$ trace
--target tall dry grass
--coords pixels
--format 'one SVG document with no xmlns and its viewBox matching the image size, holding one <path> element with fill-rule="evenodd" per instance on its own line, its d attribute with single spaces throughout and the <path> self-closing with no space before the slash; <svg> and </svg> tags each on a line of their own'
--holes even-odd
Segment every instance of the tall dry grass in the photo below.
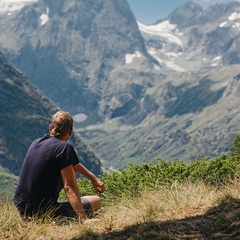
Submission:
<svg viewBox="0 0 240 240">
<path fill-rule="evenodd" d="M 30 221 L 25 221 L 21 219 L 14 205 L 10 202 L 1 202 L 0 205 L 1 212 L 0 217 L 0 240 L 8 239 L 12 240 L 21 239 L 27 239 L 31 240 L 42 239 L 88 239 L 79 237 L 89 235 L 89 239 L 94 239 L 94 234 L 98 235 L 113 231 L 119 231 L 130 226 L 142 223 L 149 223 L 157 221 L 164 221 L 178 219 L 183 219 L 191 216 L 202 215 L 208 210 L 221 202 L 227 195 L 240 200 L 240 181 L 236 180 L 228 184 L 217 188 L 208 186 L 202 183 L 192 184 L 194 183 L 184 184 L 175 183 L 170 187 L 160 187 L 157 191 L 149 192 L 142 192 L 140 196 L 136 198 L 129 198 L 119 199 L 111 203 L 104 204 L 98 214 L 99 221 L 85 226 L 73 221 L 66 224 L 62 224 L 58 221 L 54 221 L 48 218 L 42 219 L 34 219 Z"/>
</svg>

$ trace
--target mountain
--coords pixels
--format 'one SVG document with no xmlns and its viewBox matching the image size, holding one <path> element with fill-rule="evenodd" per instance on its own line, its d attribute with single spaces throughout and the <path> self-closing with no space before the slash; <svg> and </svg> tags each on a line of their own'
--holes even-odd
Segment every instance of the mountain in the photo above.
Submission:
<svg viewBox="0 0 240 240">
<path fill-rule="evenodd" d="M 239 3 L 217 4 L 204 10 L 197 4 L 189 2 L 178 8 L 166 18 L 153 25 L 144 25 L 136 20 L 125 0 L 80 0 L 59 1 L 47 0 L 33 0 L 21 5 L 21 1 L 10 5 L 6 2 L 0 13 L 0 29 L 3 34 L 0 40 L 0 49 L 14 66 L 21 70 L 33 84 L 59 107 L 72 113 L 76 123 L 76 131 L 98 156 L 106 169 L 123 168 L 129 163 L 152 161 L 159 156 L 170 161 L 175 158 L 190 161 L 200 155 L 212 156 L 227 152 L 239 130 L 239 37 Z"/>
<path fill-rule="evenodd" d="M 24 74 L 20 72 L 11 65 L 0 52 L 0 100 L 1 104 L 0 111 L 1 112 L 0 119 L 0 166 L 6 169 L 11 173 L 17 175 L 20 173 L 21 166 L 28 148 L 33 140 L 47 133 L 51 118 L 51 115 L 60 109 L 28 81 Z M 74 134 L 71 141 L 75 147 L 78 154 L 84 165 L 97 174 L 102 173 L 101 165 L 99 159 L 80 138 L 78 134 Z"/>
<path fill-rule="evenodd" d="M 240 37 L 239 33 L 240 25 L 240 2 L 232 2 L 228 4 L 215 4 L 204 11 L 198 4 L 191 2 L 187 2 L 187 3 L 179 7 L 174 11 L 165 19 L 158 21 L 156 24 L 147 26 L 140 23 L 138 23 L 141 32 L 145 40 L 145 43 L 149 53 L 161 64 L 175 71 L 181 72 L 188 71 L 200 71 L 205 69 L 209 70 L 218 66 L 227 66 L 240 63 Z"/>
<path fill-rule="evenodd" d="M 69 111 L 73 114 L 84 113 L 88 118 L 88 122 L 97 122 L 106 117 L 109 113 L 105 98 L 110 99 L 108 93 L 112 91 L 109 86 L 109 81 L 111 71 L 120 65 L 125 65 L 126 61 L 135 56 L 142 56 L 140 60 L 143 66 L 154 62 L 158 64 L 147 52 L 145 48 L 144 41 L 139 31 L 136 21 L 125 0 L 102 0 L 98 1 L 90 0 L 78 1 L 74 0 L 64 1 L 45 0 L 47 1 L 31 1 L 24 7 L 19 10 L 11 12 L 4 11 L 0 16 L 0 29 L 5 35 L 0 41 L 1 45 L 1 49 L 9 61 L 15 66 L 23 71 L 31 82 L 60 107 Z M 135 70 L 125 81 L 129 81 L 136 74 Z M 118 72 L 118 74 L 124 74 L 124 69 Z"/>
<path fill-rule="evenodd" d="M 235 137 L 239 134 L 240 125 L 239 121 L 240 115 L 239 107 L 240 87 L 240 65 L 233 65 L 231 66 L 219 67 L 214 69 L 196 74 L 188 72 L 186 73 L 171 75 L 161 84 L 149 90 L 148 93 L 155 101 L 154 105 L 158 106 L 154 113 L 150 114 L 139 124 L 135 126 L 123 125 L 117 119 L 113 119 L 105 124 L 79 129 L 81 135 L 99 155 L 103 160 L 103 165 L 108 169 L 125 168 L 129 163 L 138 162 L 155 162 L 156 158 L 161 158 L 168 161 L 175 159 L 179 159 L 185 162 L 189 162 L 200 157 L 213 157 L 222 154 L 227 154 L 234 141 Z"/>
</svg>

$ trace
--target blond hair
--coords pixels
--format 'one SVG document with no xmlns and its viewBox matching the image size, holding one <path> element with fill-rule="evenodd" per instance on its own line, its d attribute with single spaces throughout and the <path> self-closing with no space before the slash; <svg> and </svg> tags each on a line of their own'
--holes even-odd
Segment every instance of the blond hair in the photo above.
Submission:
<svg viewBox="0 0 240 240">
<path fill-rule="evenodd" d="M 57 111 L 52 117 L 51 121 L 52 129 L 51 134 L 55 136 L 63 136 L 70 132 L 73 128 L 73 118 L 70 113 L 62 111 Z"/>
</svg>

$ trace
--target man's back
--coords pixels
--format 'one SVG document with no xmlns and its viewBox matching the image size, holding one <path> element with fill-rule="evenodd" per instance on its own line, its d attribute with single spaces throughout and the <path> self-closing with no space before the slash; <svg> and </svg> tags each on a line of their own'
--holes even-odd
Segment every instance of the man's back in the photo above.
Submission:
<svg viewBox="0 0 240 240">
<path fill-rule="evenodd" d="M 42 207 L 51 202 L 56 202 L 58 198 L 60 192 L 63 186 L 61 175 L 61 170 L 67 166 L 77 164 L 79 161 L 73 148 L 72 145 L 53 136 L 48 135 L 44 135 L 43 137 L 36 140 L 32 143 L 29 149 L 23 164 L 18 185 L 15 194 L 15 199 L 20 199 L 29 203 L 33 208 L 37 209 L 41 203 Z"/>
</svg>

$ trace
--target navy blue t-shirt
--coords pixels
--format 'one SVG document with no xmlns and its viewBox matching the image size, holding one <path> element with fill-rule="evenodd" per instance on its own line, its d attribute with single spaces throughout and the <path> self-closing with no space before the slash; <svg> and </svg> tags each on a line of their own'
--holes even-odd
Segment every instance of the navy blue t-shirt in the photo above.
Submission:
<svg viewBox="0 0 240 240">
<path fill-rule="evenodd" d="M 73 165 L 73 166 L 79 163 L 79 160 L 73 147 L 69 142 L 61 140 L 53 136 L 48 135 L 44 135 L 43 137 L 35 140 L 31 145 L 28 151 L 23 164 L 21 171 L 18 185 L 15 192 L 15 200 L 19 199 L 19 200 L 28 202 L 33 208 L 37 208 L 41 205 L 42 206 L 47 205 L 45 204 L 56 202 L 63 187 L 63 183 L 61 175 L 61 170 L 68 166 Z"/>
</svg>

